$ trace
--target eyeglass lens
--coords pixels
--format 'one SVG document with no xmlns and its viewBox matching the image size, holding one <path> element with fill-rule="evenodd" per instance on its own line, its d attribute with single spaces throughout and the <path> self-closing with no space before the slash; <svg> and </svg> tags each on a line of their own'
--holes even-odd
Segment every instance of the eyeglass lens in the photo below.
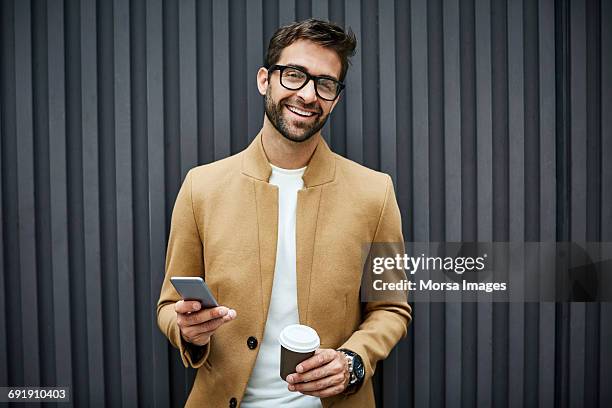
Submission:
<svg viewBox="0 0 612 408">
<path fill-rule="evenodd" d="M 281 84 L 285 87 L 292 90 L 296 90 L 305 85 L 308 80 L 308 76 L 303 72 L 299 70 L 291 68 L 286 68 L 282 71 L 281 80 Z M 316 91 L 321 98 L 328 100 L 332 100 L 336 98 L 338 88 L 338 84 L 332 80 L 324 78 L 316 78 Z"/>
</svg>

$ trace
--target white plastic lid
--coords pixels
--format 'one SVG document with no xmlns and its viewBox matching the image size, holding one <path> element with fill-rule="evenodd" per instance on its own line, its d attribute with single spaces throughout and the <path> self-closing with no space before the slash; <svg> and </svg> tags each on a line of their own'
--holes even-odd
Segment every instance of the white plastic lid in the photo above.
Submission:
<svg viewBox="0 0 612 408">
<path fill-rule="evenodd" d="M 316 350 L 320 345 L 320 340 L 316 331 L 308 326 L 297 324 L 286 326 L 279 335 L 279 341 L 282 346 L 291 351 L 301 353 L 307 353 Z"/>
</svg>

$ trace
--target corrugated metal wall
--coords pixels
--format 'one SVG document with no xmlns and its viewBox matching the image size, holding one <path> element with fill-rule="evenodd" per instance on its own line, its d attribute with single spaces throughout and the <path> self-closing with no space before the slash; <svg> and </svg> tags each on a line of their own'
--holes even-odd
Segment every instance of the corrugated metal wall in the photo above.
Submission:
<svg viewBox="0 0 612 408">
<path fill-rule="evenodd" d="M 336 152 L 394 176 L 407 240 L 494 240 L 499 241 L 612 240 L 612 1 L 521 1 L 473 0 L 283 1 L 41 0 L 1 0 L 0 30 L 1 60 L 0 98 L 1 168 L 0 385 L 71 385 L 76 406 L 165 406 L 183 404 L 193 378 L 156 328 L 154 308 L 163 275 L 164 254 L 171 209 L 183 175 L 194 165 L 222 158 L 244 148 L 262 125 L 263 105 L 254 80 L 269 38 L 279 24 L 316 15 L 352 26 L 360 43 L 347 79 L 347 91 L 324 133 Z M 602 407 L 612 406 L 612 308 L 610 304 L 447 304 L 416 304 L 409 337 L 400 343 L 377 377 L 378 397 L 385 407 L 495 406 Z"/>
</svg>

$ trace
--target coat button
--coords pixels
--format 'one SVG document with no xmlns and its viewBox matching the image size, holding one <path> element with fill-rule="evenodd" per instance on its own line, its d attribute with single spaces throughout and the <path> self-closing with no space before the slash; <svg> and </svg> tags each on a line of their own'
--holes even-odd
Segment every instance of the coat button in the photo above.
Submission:
<svg viewBox="0 0 612 408">
<path fill-rule="evenodd" d="M 256 348 L 258 344 L 258 342 L 256 338 L 252 336 L 250 336 L 247 341 L 247 346 L 252 350 Z"/>
<path fill-rule="evenodd" d="M 229 402 L 229 407 L 232 408 L 236 408 L 237 406 L 237 402 L 236 398 L 232 397 Z"/>
</svg>

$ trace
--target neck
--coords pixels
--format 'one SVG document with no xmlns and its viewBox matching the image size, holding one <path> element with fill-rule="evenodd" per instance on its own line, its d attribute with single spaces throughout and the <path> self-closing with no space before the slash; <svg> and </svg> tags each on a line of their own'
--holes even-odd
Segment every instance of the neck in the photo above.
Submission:
<svg viewBox="0 0 612 408">
<path fill-rule="evenodd" d="M 275 166 L 286 169 L 297 169 L 305 167 L 308 163 L 314 152 L 319 141 L 320 136 L 320 132 L 314 135 L 306 141 L 302 142 L 294 142 L 289 140 L 279 133 L 273 125 L 269 121 L 265 116 L 262 132 L 262 145 L 269 162 Z"/>
</svg>

